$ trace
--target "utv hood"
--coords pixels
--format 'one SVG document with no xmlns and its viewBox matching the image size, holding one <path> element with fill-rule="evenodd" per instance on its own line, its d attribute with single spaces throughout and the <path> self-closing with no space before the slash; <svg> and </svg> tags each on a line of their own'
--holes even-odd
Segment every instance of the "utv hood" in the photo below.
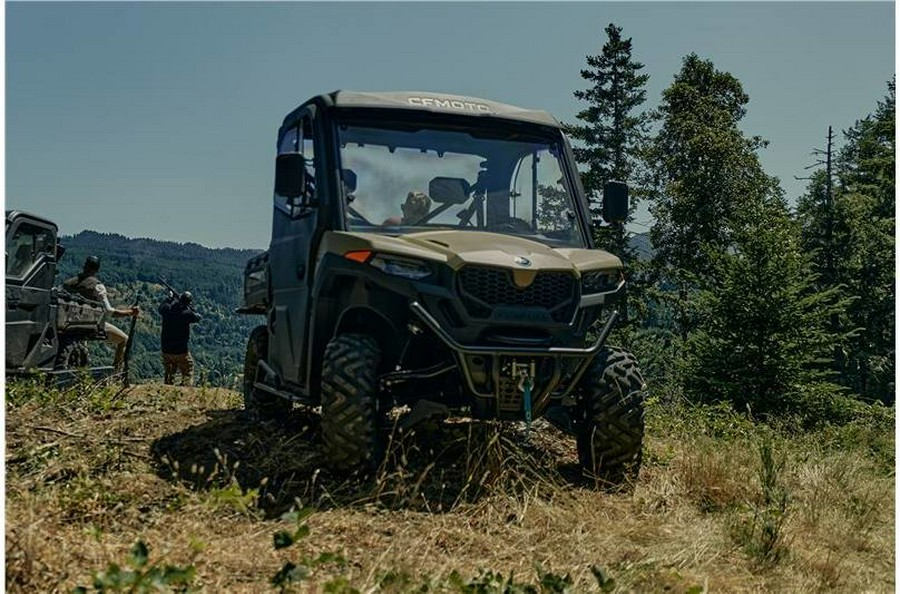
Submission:
<svg viewBox="0 0 900 594">
<path fill-rule="evenodd" d="M 467 265 L 487 266 L 515 270 L 581 271 L 604 269 L 617 269 L 623 267 L 620 259 L 604 251 L 574 248 L 554 248 L 526 238 L 486 232 L 442 230 L 413 233 L 394 237 L 380 234 L 348 232 L 327 232 L 323 238 L 321 255 L 325 253 L 345 254 L 354 251 L 370 250 L 374 252 L 442 262 L 457 270 Z"/>
</svg>

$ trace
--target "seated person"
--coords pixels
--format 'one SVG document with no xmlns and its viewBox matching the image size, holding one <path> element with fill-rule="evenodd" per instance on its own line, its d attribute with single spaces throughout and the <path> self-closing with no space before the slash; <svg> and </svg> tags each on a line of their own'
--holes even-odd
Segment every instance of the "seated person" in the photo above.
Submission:
<svg viewBox="0 0 900 594">
<path fill-rule="evenodd" d="M 386 219 L 381 226 L 390 226 L 413 225 L 421 223 L 430 211 L 431 205 L 431 199 L 423 192 L 414 191 L 409 193 L 406 199 L 405 203 L 401 204 L 402 217 L 393 216 Z"/>
</svg>

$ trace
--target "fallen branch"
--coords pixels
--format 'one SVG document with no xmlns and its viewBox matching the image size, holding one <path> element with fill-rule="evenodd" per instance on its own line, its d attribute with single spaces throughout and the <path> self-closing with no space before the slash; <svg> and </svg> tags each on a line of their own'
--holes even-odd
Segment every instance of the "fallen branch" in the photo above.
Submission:
<svg viewBox="0 0 900 594">
<path fill-rule="evenodd" d="M 136 437 L 106 438 L 101 440 L 89 438 L 87 436 L 73 433 L 51 427 L 41 426 L 32 426 L 28 425 L 27 428 L 39 431 L 44 431 L 59 434 L 93 443 L 124 443 L 145 442 L 150 440 L 150 438 Z"/>
</svg>

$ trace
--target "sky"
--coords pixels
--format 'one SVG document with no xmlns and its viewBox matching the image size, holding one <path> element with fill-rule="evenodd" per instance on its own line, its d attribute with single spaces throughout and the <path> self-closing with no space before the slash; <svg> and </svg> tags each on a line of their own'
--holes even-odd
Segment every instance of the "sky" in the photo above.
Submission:
<svg viewBox="0 0 900 594">
<path fill-rule="evenodd" d="M 645 107 L 655 107 L 687 55 L 693 52 L 740 79 L 750 100 L 742 128 L 771 142 L 759 155 L 765 171 L 780 178 L 788 199 L 794 202 L 806 185 L 793 177 L 807 175 L 813 148 L 824 148 L 828 125 L 840 132 L 875 109 L 895 71 L 895 10 L 893 2 L 684 2 L 298 3 L 46 3 L 6 2 L 6 208 L 26 210 L 55 220 L 64 235 L 87 229 L 216 247 L 266 248 L 270 239 L 276 131 L 284 115 L 312 96 L 338 89 L 365 91 L 418 90 L 470 95 L 550 112 L 563 122 L 573 122 L 583 105 L 572 94 L 588 85 L 580 76 L 587 55 L 598 54 L 605 40 L 604 27 L 612 21 L 633 39 L 633 56 L 650 76 Z M 649 215 L 641 208 L 634 231 L 645 231 Z"/>
</svg>

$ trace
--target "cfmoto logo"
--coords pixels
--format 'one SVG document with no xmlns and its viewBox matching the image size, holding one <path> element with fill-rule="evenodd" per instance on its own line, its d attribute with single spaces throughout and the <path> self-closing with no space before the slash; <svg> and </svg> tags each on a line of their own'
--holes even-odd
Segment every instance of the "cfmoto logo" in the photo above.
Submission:
<svg viewBox="0 0 900 594">
<path fill-rule="evenodd" d="M 531 265 L 531 261 L 527 258 L 522 256 L 518 256 L 514 258 L 514 262 L 519 265 L 525 267 L 530 267 Z"/>
</svg>

